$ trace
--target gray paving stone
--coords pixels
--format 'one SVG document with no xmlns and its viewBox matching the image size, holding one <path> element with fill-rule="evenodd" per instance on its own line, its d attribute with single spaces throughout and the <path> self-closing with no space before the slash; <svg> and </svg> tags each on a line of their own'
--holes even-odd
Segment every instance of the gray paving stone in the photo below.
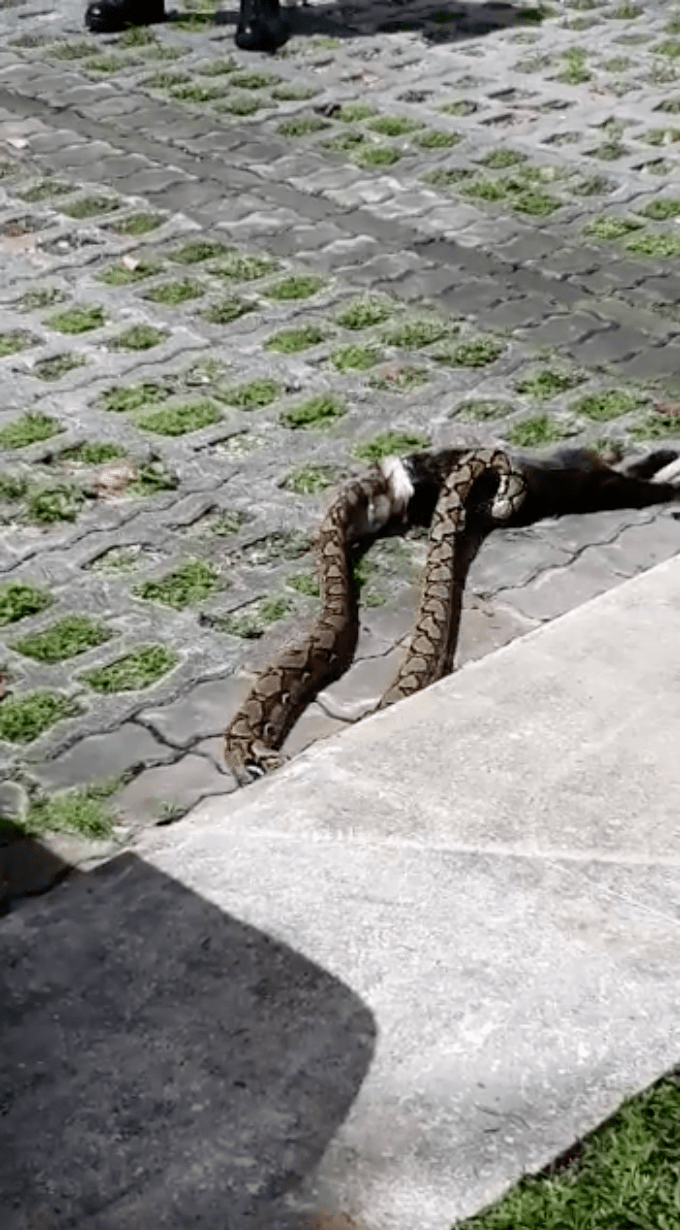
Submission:
<svg viewBox="0 0 680 1230">
<path fill-rule="evenodd" d="M 114 731 L 85 737 L 56 759 L 35 767 L 33 771 L 41 782 L 52 787 L 63 787 L 117 778 L 133 767 L 146 763 L 169 762 L 174 754 L 172 748 L 159 742 L 150 732 L 133 723 L 125 723 Z"/>
<path fill-rule="evenodd" d="M 547 569 L 521 588 L 505 588 L 497 591 L 497 595 L 503 603 L 515 609 L 526 618 L 543 621 L 555 619 L 614 587 L 621 578 L 599 553 L 598 546 L 586 550 L 566 568 Z"/>
<path fill-rule="evenodd" d="M 167 822 L 176 815 L 181 815 L 192 807 L 200 800 L 215 794 L 225 794 L 236 787 L 227 775 L 217 769 L 211 758 L 193 753 L 187 753 L 164 767 L 146 769 L 115 795 L 115 804 L 123 820 L 135 827 L 162 822 Z"/>
</svg>

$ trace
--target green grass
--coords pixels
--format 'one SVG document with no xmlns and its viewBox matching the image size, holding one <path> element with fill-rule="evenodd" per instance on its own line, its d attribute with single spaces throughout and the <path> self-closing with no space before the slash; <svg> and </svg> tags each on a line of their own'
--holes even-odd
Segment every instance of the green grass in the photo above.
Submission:
<svg viewBox="0 0 680 1230">
<path fill-rule="evenodd" d="M 520 164 L 527 161 L 527 155 L 515 150 L 508 148 L 503 147 L 492 150 L 479 160 L 480 164 L 490 169 L 506 169 Z"/>
<path fill-rule="evenodd" d="M 543 414 L 529 418 L 515 425 L 508 434 L 509 442 L 517 447 L 528 448 L 536 448 L 564 439 L 565 431 L 561 425 L 547 415 Z"/>
<path fill-rule="evenodd" d="M 573 1160 L 536 1176 L 524 1177 L 500 1202 L 458 1225 L 461 1230 L 655 1230 L 671 1230 L 678 1225 L 678 1184 L 677 1161 L 680 1151 L 680 1092 L 677 1075 L 624 1102 L 617 1113 L 577 1146 Z"/>
<path fill-rule="evenodd" d="M 537 401 L 549 400 L 562 394 L 577 386 L 584 378 L 580 373 L 572 372 L 561 369 L 547 367 L 530 374 L 515 383 L 515 389 L 520 395 L 525 396 Z"/>
<path fill-rule="evenodd" d="M 130 327 L 108 341 L 108 348 L 113 351 L 125 350 L 134 351 L 142 351 L 150 349 L 158 345 L 166 339 L 167 335 L 165 331 L 146 324 L 138 324 Z"/>
<path fill-rule="evenodd" d="M 615 161 L 629 153 L 627 147 L 620 141 L 614 139 L 612 140 L 603 142 L 601 145 L 589 151 L 589 155 L 605 161 Z"/>
<path fill-rule="evenodd" d="M 122 207 L 123 202 L 119 199 L 104 195 L 94 195 L 77 199 L 70 203 L 63 203 L 60 207 L 62 213 L 74 219 L 81 220 L 98 215 L 115 211 Z"/>
<path fill-rule="evenodd" d="M 473 399 L 460 403 L 456 408 L 456 416 L 474 421 L 482 421 L 501 418 L 511 412 L 513 408 L 510 403 L 494 399 Z"/>
<path fill-rule="evenodd" d="M 63 353 L 42 360 L 35 364 L 31 374 L 39 379 L 48 382 L 59 380 L 73 371 L 86 365 L 87 361 L 84 356 L 72 353 Z"/>
<path fill-rule="evenodd" d="M 387 345 L 407 349 L 420 349 L 426 347 L 439 340 L 451 329 L 442 319 L 424 317 L 420 319 L 406 319 L 397 323 L 383 332 L 383 339 Z"/>
<path fill-rule="evenodd" d="M 677 437 L 679 433 L 678 419 L 674 416 L 667 418 L 658 413 L 650 413 L 633 426 L 630 430 L 630 434 L 634 440 L 649 441 L 671 437 Z"/>
<path fill-rule="evenodd" d="M 46 323 L 59 333 L 76 335 L 102 327 L 107 323 L 104 311 L 100 306 L 94 306 L 90 308 L 73 308 L 51 316 Z"/>
<path fill-rule="evenodd" d="M 31 802 L 23 827 L 28 832 L 38 834 L 48 831 L 75 833 L 93 839 L 102 839 L 111 835 L 114 825 L 114 817 L 105 801 L 119 783 L 113 782 L 89 785 L 85 787 L 58 792 Z"/>
<path fill-rule="evenodd" d="M 299 115 L 279 123 L 277 130 L 280 135 L 291 137 L 300 137 L 319 132 L 330 127 L 330 122 L 317 115 Z"/>
<path fill-rule="evenodd" d="M 177 654 L 161 645 L 152 645 L 141 647 L 102 667 L 85 672 L 79 677 L 95 691 L 104 694 L 115 694 L 123 692 L 143 690 L 152 686 L 177 665 L 179 659 Z"/>
<path fill-rule="evenodd" d="M 448 366 L 458 366 L 476 368 L 487 366 L 495 362 L 505 349 L 504 344 L 491 338 L 479 338 L 466 341 L 439 351 L 435 355 L 436 360 Z"/>
<path fill-rule="evenodd" d="M 308 298 L 316 294 L 325 284 L 325 278 L 312 275 L 292 275 L 266 288 L 263 292 L 266 297 L 284 301 Z"/>
<path fill-rule="evenodd" d="M 20 449 L 51 438 L 64 430 L 63 425 L 56 419 L 41 412 L 27 412 L 0 429 L 0 449 Z"/>
<path fill-rule="evenodd" d="M 318 90 L 310 86 L 285 82 L 273 88 L 272 93 L 272 97 L 281 101 L 305 101 L 317 94 Z"/>
<path fill-rule="evenodd" d="M 384 115 L 369 119 L 367 126 L 370 130 L 389 137 L 395 137 L 413 132 L 423 127 L 422 123 L 411 118 L 403 116 L 392 116 Z"/>
<path fill-rule="evenodd" d="M 394 306 L 386 300 L 369 295 L 365 295 L 346 304 L 336 316 L 336 321 L 341 327 L 351 330 L 360 330 L 371 327 L 384 322 L 394 313 Z"/>
<path fill-rule="evenodd" d="M 28 743 L 33 741 L 60 720 L 76 716 L 84 712 L 82 706 L 75 700 L 59 692 L 43 690 L 36 691 L 5 698 L 0 707 L 0 738 L 12 743 Z"/>
<path fill-rule="evenodd" d="M 22 330 L 15 330 L 4 333 L 0 333 L 0 359 L 22 351 L 39 343 L 39 339 L 26 331 Z"/>
<path fill-rule="evenodd" d="M 333 137 L 321 143 L 323 148 L 344 153 L 355 148 L 366 141 L 365 134 L 355 129 L 349 129 L 337 133 Z"/>
<path fill-rule="evenodd" d="M 323 427 L 346 413 L 345 407 L 337 398 L 330 394 L 318 394 L 288 408 L 281 413 L 280 420 L 283 425 L 292 429 Z"/>
<path fill-rule="evenodd" d="M 455 132 L 450 132 L 433 129 L 425 129 L 414 134 L 413 139 L 414 143 L 421 148 L 426 150 L 446 148 L 451 148 L 460 143 L 462 139 L 462 134 Z"/>
<path fill-rule="evenodd" d="M 363 371 L 369 369 L 382 360 L 381 352 L 374 347 L 355 345 L 349 345 L 337 348 L 329 357 L 330 364 L 339 371 Z"/>
<path fill-rule="evenodd" d="M 221 420 L 222 416 L 218 408 L 210 401 L 198 402 L 167 406 L 148 414 L 139 416 L 136 421 L 138 426 L 144 429 L 164 436 L 175 437 L 187 434 L 215 424 Z"/>
<path fill-rule="evenodd" d="M 649 202 L 637 211 L 641 215 L 650 219 L 661 221 L 677 218 L 680 214 L 680 200 L 667 198 L 658 198 Z"/>
<path fill-rule="evenodd" d="M 680 234 L 664 233 L 654 233 L 642 231 L 627 238 L 624 245 L 626 250 L 636 255 L 653 256 L 668 258 L 680 256 Z"/>
<path fill-rule="evenodd" d="M 143 84 L 149 89 L 168 90 L 178 85 L 192 81 L 191 77 L 186 73 L 175 70 L 161 70 L 145 80 Z"/>
<path fill-rule="evenodd" d="M 255 310 L 257 305 L 252 302 L 248 302 L 232 296 L 224 299 L 212 305 L 201 314 L 202 318 L 211 324 L 220 325 L 228 324 Z"/>
<path fill-rule="evenodd" d="M 215 103 L 215 109 L 221 111 L 236 115 L 243 116 L 254 114 L 264 106 L 264 104 L 261 99 L 255 98 L 247 94 L 229 96 Z"/>
<path fill-rule="evenodd" d="M 166 306 L 176 306 L 204 295 L 207 289 L 204 284 L 194 279 L 187 278 L 164 283 L 143 293 L 144 299 Z"/>
<path fill-rule="evenodd" d="M 42 588 L 26 582 L 8 582 L 0 585 L 0 626 L 4 626 L 18 621 L 26 617 L 40 613 L 52 604 L 53 599 L 49 593 Z"/>
<path fill-rule="evenodd" d="M 63 521 L 74 521 L 84 501 L 84 493 L 78 488 L 68 484 L 60 484 L 53 487 L 38 488 L 29 492 L 26 498 L 26 508 L 29 519 L 44 525 L 54 524 Z"/>
<path fill-rule="evenodd" d="M 28 481 L 25 477 L 18 475 L 6 473 L 0 473 L 0 501 L 13 502 L 22 499 L 25 495 L 29 486 Z"/>
<path fill-rule="evenodd" d="M 121 234 L 131 236 L 139 236 L 158 228 L 167 220 L 165 214 L 146 212 L 137 212 L 117 221 L 112 224 L 112 229 Z"/>
<path fill-rule="evenodd" d="M 215 626 L 232 635 L 244 639 L 256 639 L 262 636 L 268 626 L 286 617 L 291 612 L 291 601 L 285 597 L 262 598 L 249 606 L 243 613 L 230 615 L 215 620 Z"/>
<path fill-rule="evenodd" d="M 161 491 L 177 489 L 180 480 L 174 471 L 169 470 L 162 460 L 156 459 L 143 463 L 137 467 L 137 476 L 130 488 L 130 492 L 141 497 L 151 496 Z"/>
<path fill-rule="evenodd" d="M 238 67 L 235 61 L 231 57 L 227 56 L 222 59 L 214 60 L 199 64 L 195 70 L 202 76 L 214 76 L 233 73 Z"/>
<path fill-rule="evenodd" d="M 456 116 L 468 116 L 474 113 L 478 108 L 478 104 L 469 99 L 455 99 L 439 106 L 438 110 L 444 114 Z"/>
<path fill-rule="evenodd" d="M 225 244 L 220 241 L 198 238 L 187 242 L 179 248 L 169 253 L 170 259 L 177 263 L 186 264 L 200 263 L 209 259 L 214 259 L 221 256 L 227 252 Z"/>
<path fill-rule="evenodd" d="M 255 254 L 242 253 L 235 251 L 225 253 L 218 263 L 210 267 L 210 272 L 215 276 L 230 281 L 254 281 L 270 274 L 277 268 L 277 262 L 269 257 Z"/>
<path fill-rule="evenodd" d="M 575 178 L 569 185 L 571 190 L 575 195 L 587 197 L 606 194 L 610 191 L 611 187 L 610 181 L 599 175 Z"/>
<path fill-rule="evenodd" d="M 393 147 L 376 144 L 356 147 L 352 154 L 352 159 L 359 167 L 381 167 L 394 165 L 401 157 L 400 152 Z"/>
<path fill-rule="evenodd" d="M 93 47 L 92 43 L 83 39 L 61 42 L 57 42 L 48 49 L 48 53 L 51 58 L 59 60 L 72 60 L 84 58 L 92 55 Z"/>
<path fill-rule="evenodd" d="M 287 475 L 283 483 L 285 489 L 298 495 L 316 495 L 332 486 L 336 480 L 337 474 L 334 467 L 309 463 L 301 466 Z"/>
<path fill-rule="evenodd" d="M 576 85 L 589 81 L 593 77 L 591 72 L 586 66 L 587 52 L 584 48 L 574 47 L 564 52 L 562 56 L 562 70 L 556 74 L 556 79 L 567 84 Z"/>
<path fill-rule="evenodd" d="M 125 451 L 123 447 L 112 442 L 105 442 L 87 441 L 63 451 L 60 455 L 62 459 L 85 465 L 101 465 L 105 463 L 125 456 Z"/>
<path fill-rule="evenodd" d="M 226 85 L 205 85 L 194 81 L 184 84 L 179 84 L 169 90 L 171 97 L 180 101 L 198 103 L 212 102 L 217 99 L 223 98 L 228 91 Z"/>
<path fill-rule="evenodd" d="M 402 455 L 427 449 L 431 443 L 429 437 L 417 432 L 386 431 L 378 434 L 371 439 L 355 446 L 353 452 L 355 457 L 369 464 L 376 464 L 384 457 L 395 455 Z"/>
<path fill-rule="evenodd" d="M 641 394 L 632 393 L 626 390 L 607 390 L 599 393 L 588 394 L 579 399 L 570 406 L 571 410 L 594 421 L 605 421 L 626 414 L 639 407 L 647 399 Z"/>
<path fill-rule="evenodd" d="M 230 78 L 230 83 L 239 89 L 256 90 L 262 89 L 274 84 L 278 79 L 271 74 L 259 72 L 240 72 Z"/>
<path fill-rule="evenodd" d="M 17 302 L 17 309 L 24 312 L 42 310 L 64 300 L 64 293 L 57 287 L 42 287 L 38 286 L 25 292 Z"/>
<path fill-rule="evenodd" d="M 320 597 L 320 586 L 317 577 L 312 573 L 296 573 L 286 577 L 285 584 L 299 594 L 305 597 L 316 598 Z"/>
<path fill-rule="evenodd" d="M 376 115 L 375 109 L 370 105 L 357 102 L 344 104 L 341 107 L 337 117 L 341 122 L 350 123 L 362 122 Z"/>
<path fill-rule="evenodd" d="M 97 398 L 95 404 L 105 410 L 116 413 L 133 411 L 150 404 L 161 402 L 169 397 L 171 390 L 168 385 L 153 381 L 147 381 L 135 385 L 110 387 L 102 392 Z"/>
<path fill-rule="evenodd" d="M 665 128 L 648 130 L 645 135 L 647 142 L 655 146 L 668 145 L 676 143 L 680 140 L 680 128 L 669 127 Z"/>
<path fill-rule="evenodd" d="M 460 184 L 466 179 L 471 178 L 471 172 L 465 168 L 447 168 L 437 167 L 427 172 L 421 177 L 422 182 L 434 187 L 441 189 L 449 189 Z"/>
<path fill-rule="evenodd" d="M 158 581 L 147 581 L 136 587 L 133 592 L 146 601 L 154 601 L 179 610 L 195 604 L 209 597 L 219 587 L 219 571 L 214 565 L 200 560 L 190 560 Z"/>
<path fill-rule="evenodd" d="M 281 395 L 282 389 L 280 384 L 273 380 L 264 378 L 255 380 L 227 390 L 224 394 L 224 400 L 229 404 L 247 411 L 259 409 L 269 405 Z"/>
<path fill-rule="evenodd" d="M 200 533 L 206 535 L 219 538 L 231 537 L 241 528 L 246 519 L 245 514 L 237 510 L 222 510 L 206 518 L 201 518 L 201 526 Z"/>
<path fill-rule="evenodd" d="M 583 233 L 594 238 L 610 241 L 615 241 L 634 231 L 640 230 L 643 224 L 636 219 L 614 215 L 600 215 L 590 220 L 584 228 Z"/>
<path fill-rule="evenodd" d="M 116 287 L 121 286 L 131 285 L 148 278 L 159 275 L 163 270 L 163 264 L 155 259 L 135 258 L 127 263 L 123 262 L 112 265 L 97 275 L 97 280 L 103 284 Z"/>
<path fill-rule="evenodd" d="M 84 616 L 73 615 L 65 617 L 42 630 L 28 635 L 13 642 L 10 647 L 23 655 L 45 663 L 55 663 L 78 655 L 102 644 L 109 640 L 113 633 L 102 624 Z"/>
<path fill-rule="evenodd" d="M 265 343 L 265 348 L 285 354 L 293 354 L 310 348 L 322 342 L 325 337 L 324 330 L 318 325 L 311 323 L 297 327 L 280 331 L 270 336 Z"/>
<path fill-rule="evenodd" d="M 38 203 L 63 195 L 73 192 L 73 185 L 57 180 L 51 180 L 47 179 L 39 182 L 22 191 L 17 194 L 22 200 L 29 204 Z"/>
</svg>

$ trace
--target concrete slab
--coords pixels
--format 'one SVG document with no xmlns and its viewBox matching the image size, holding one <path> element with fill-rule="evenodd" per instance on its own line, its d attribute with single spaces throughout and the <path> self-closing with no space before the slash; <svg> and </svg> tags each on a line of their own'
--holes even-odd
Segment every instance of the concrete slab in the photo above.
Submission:
<svg viewBox="0 0 680 1230">
<path fill-rule="evenodd" d="M 9 1065 L 18 1073 L 0 1141 L 0 1221 L 11 1230 L 39 1226 L 132 1230 L 144 1225 L 302 1230 L 311 1213 L 341 1208 L 368 1230 L 442 1230 L 495 1197 L 525 1171 L 540 1167 L 675 1062 L 680 1048 L 680 837 L 677 824 L 680 730 L 680 557 L 472 665 L 438 686 L 307 751 L 277 776 L 236 795 L 204 804 L 181 826 L 143 835 L 139 852 L 11 913 L 0 925 L 7 989 L 0 999 Z"/>
<path fill-rule="evenodd" d="M 680 1047 L 680 833 L 678 824 L 680 720 L 680 559 L 676 558 L 482 660 L 423 694 L 308 750 L 279 775 L 230 799 L 208 803 L 161 848 L 146 847 L 145 857 L 224 910 L 285 942 L 353 988 L 379 1024 L 377 1050 L 367 1078 L 316 1174 L 282 1204 L 289 1209 L 343 1208 L 372 1230 L 442 1230 L 495 1197 L 527 1169 L 539 1168 L 678 1059 Z"/>
</svg>

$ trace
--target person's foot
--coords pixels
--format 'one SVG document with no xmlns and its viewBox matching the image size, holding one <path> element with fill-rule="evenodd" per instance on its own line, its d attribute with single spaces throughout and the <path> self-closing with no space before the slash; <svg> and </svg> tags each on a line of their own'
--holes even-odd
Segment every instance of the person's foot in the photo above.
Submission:
<svg viewBox="0 0 680 1230">
<path fill-rule="evenodd" d="M 279 0 L 241 0 L 239 19 L 235 40 L 236 45 L 243 50 L 273 53 L 286 41 L 288 30 L 280 12 Z"/>
<path fill-rule="evenodd" d="M 85 13 L 85 24 L 89 30 L 95 33 L 116 33 L 132 26 L 140 26 L 163 22 L 165 18 L 164 0 L 92 0 Z"/>
</svg>

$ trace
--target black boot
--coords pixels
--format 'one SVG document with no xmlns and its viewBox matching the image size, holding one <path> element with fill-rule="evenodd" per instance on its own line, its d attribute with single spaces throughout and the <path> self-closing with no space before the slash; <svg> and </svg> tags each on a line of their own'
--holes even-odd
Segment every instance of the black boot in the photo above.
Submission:
<svg viewBox="0 0 680 1230">
<path fill-rule="evenodd" d="M 85 14 L 85 24 L 93 33 L 116 33 L 132 26 L 142 26 L 165 21 L 164 0 L 94 0 L 88 7 Z"/>
<path fill-rule="evenodd" d="M 235 43 L 241 49 L 250 51 L 275 52 L 286 40 L 288 33 L 286 25 L 281 16 L 279 0 L 240 0 L 240 11 L 238 27 L 235 37 Z"/>
</svg>

